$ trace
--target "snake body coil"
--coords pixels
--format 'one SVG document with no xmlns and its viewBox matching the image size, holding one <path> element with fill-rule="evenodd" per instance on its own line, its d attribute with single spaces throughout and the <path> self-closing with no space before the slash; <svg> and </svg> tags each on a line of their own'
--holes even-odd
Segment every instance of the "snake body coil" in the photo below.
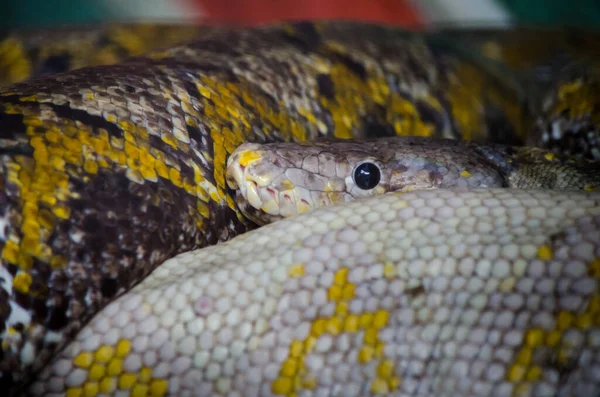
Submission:
<svg viewBox="0 0 600 397">
<path fill-rule="evenodd" d="M 600 194 L 515 189 L 442 189 L 387 195 L 335 206 L 281 221 L 213 247 L 182 254 L 164 263 L 129 293 L 111 303 L 89 323 L 65 350 L 59 353 L 30 389 L 28 394 L 53 396 L 90 390 L 113 395 L 274 396 L 509 396 L 594 396 L 600 392 L 600 291 L 598 279 L 600 259 Z"/>
<path fill-rule="evenodd" d="M 0 240 L 2 244 L 0 275 L 0 330 L 2 334 L 0 365 L 2 384 L 16 389 L 55 355 L 97 311 L 140 281 L 165 260 L 183 252 L 224 241 L 253 227 L 240 213 L 226 184 L 226 158 L 243 142 L 301 141 L 323 136 L 342 138 L 404 135 L 418 135 L 476 139 L 515 144 L 526 142 L 528 128 L 534 124 L 534 112 L 514 85 L 504 83 L 498 75 L 447 47 L 434 45 L 425 38 L 385 27 L 339 23 L 303 23 L 248 30 L 208 29 L 199 40 L 111 65 L 87 68 L 12 85 L 0 91 Z M 134 376 L 119 367 L 96 367 L 129 352 L 126 342 L 120 345 L 101 345 L 93 355 L 101 361 L 92 362 L 88 353 L 76 361 L 84 367 L 97 369 L 86 384 L 79 372 L 60 365 L 57 373 L 77 378 L 71 393 L 95 394 L 110 389 L 114 379 L 104 375 L 117 370 L 120 392 L 166 394 L 165 383 L 158 382 L 152 390 L 147 368 Z M 69 384 L 51 379 L 45 393 Z"/>
</svg>

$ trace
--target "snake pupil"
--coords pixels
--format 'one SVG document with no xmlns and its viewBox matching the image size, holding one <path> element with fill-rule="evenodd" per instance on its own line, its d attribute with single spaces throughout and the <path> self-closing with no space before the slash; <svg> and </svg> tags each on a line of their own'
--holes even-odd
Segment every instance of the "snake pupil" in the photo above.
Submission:
<svg viewBox="0 0 600 397">
<path fill-rule="evenodd" d="M 360 164 L 355 168 L 353 173 L 354 181 L 357 187 L 361 189 L 366 190 L 372 189 L 376 187 L 380 181 L 381 175 L 379 167 L 373 163 L 366 162 Z"/>
</svg>

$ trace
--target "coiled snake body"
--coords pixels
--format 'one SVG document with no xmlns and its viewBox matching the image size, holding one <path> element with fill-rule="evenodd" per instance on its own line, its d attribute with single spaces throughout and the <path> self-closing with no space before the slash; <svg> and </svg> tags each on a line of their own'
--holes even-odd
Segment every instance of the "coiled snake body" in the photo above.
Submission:
<svg viewBox="0 0 600 397">
<path fill-rule="evenodd" d="M 310 140 L 322 136 L 342 138 L 394 135 L 423 135 L 522 143 L 535 118 L 516 86 L 445 46 L 391 28 L 341 23 L 300 24 L 246 30 L 210 29 L 199 40 L 109 66 L 82 69 L 9 86 L 0 93 L 2 252 L 0 315 L 2 319 L 2 378 L 7 387 L 16 387 L 50 360 L 54 360 L 28 389 L 30 394 L 105 395 L 294 395 L 435 394 L 433 390 L 477 394 L 544 393 L 552 389 L 579 394 L 598 391 L 597 305 L 598 197 L 593 193 L 490 191 L 445 193 L 437 201 L 431 196 L 392 197 L 353 208 L 366 217 L 354 219 L 338 207 L 322 214 L 331 226 L 319 226 L 317 215 L 249 235 L 239 244 L 266 248 L 259 252 L 225 245 L 212 249 L 195 279 L 177 259 L 154 273 L 143 293 L 129 293 L 109 306 L 57 357 L 56 350 L 68 344 L 91 317 L 173 255 L 224 241 L 253 227 L 240 213 L 226 184 L 226 158 L 244 141 Z M 422 273 L 432 277 L 442 271 L 430 248 L 416 248 L 429 235 L 446 248 L 451 242 L 441 237 L 453 230 L 479 249 L 457 251 L 455 259 L 464 261 L 464 277 L 456 280 L 405 278 L 404 266 L 438 266 Z M 403 261 L 376 240 L 397 227 L 423 231 Z M 446 348 L 489 366 L 487 378 L 468 364 L 457 364 L 455 377 L 449 375 L 450 360 L 438 371 L 426 365 Z M 583 155 L 594 158 L 594 134 L 579 134 L 582 124 L 593 125 L 593 120 L 578 119 L 571 130 L 562 112 L 555 121 L 569 130 L 576 145 L 590 148 Z M 437 314 L 424 309 L 449 301 L 456 310 L 437 320 L 457 325 L 452 331 L 418 327 Z M 476 273 L 472 307 L 464 300 L 469 296 L 440 294 L 450 284 L 457 290 L 472 284 L 465 277 Z M 425 344 L 444 337 L 462 341 L 470 329 L 480 345 Z M 402 208 L 414 208 L 418 216 L 406 225 L 390 223 Z M 537 306 L 521 303 L 536 284 L 545 281 Z M 476 334 L 474 326 L 478 318 L 498 323 L 506 332 L 489 327 Z M 507 252 L 488 240 L 475 241 L 476 231 L 494 233 Z M 427 227 L 438 207 L 449 224 Z M 458 271 L 458 262 L 445 267 L 448 278 Z M 408 347 L 422 334 L 434 339 Z M 508 218 L 500 212 L 512 205 L 517 211 Z M 530 312 L 538 309 L 546 315 L 535 321 Z M 394 343 L 393 333 L 406 335 L 403 343 Z M 573 261 L 574 275 L 561 267 Z M 343 361 L 349 364 L 338 374 L 333 372 Z M 496 274 L 494 261 L 501 261 L 501 275 Z M 405 235 L 389 235 L 389 244 Z M 533 208 L 540 201 L 548 213 Z M 461 223 L 472 208 L 474 218 Z M 538 270 L 526 278 L 528 265 Z M 489 353 L 475 354 L 476 345 Z M 160 279 L 174 283 L 164 289 Z M 362 219 L 367 229 L 355 228 Z"/>
</svg>

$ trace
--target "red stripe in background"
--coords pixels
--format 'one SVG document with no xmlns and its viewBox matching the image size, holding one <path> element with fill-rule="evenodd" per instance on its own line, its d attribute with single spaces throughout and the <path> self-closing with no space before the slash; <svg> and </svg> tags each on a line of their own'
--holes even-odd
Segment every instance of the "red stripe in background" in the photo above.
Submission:
<svg viewBox="0 0 600 397">
<path fill-rule="evenodd" d="M 253 25 L 269 23 L 285 20 L 335 19 L 345 19 L 393 24 L 412 29 L 418 29 L 424 27 L 424 19 L 415 8 L 410 5 L 408 0 L 184 0 L 201 9 L 204 15 L 202 22 L 226 23 L 240 25 Z"/>
</svg>

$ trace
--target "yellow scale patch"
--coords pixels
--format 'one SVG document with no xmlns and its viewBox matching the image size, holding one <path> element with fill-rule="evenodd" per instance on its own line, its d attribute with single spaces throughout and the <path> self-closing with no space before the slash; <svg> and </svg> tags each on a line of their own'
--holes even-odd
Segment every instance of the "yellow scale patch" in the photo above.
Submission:
<svg viewBox="0 0 600 397">
<path fill-rule="evenodd" d="M 27 38 L 23 39 L 12 36 L 0 41 L 0 87 L 4 87 L 31 77 L 32 71 L 50 57 L 68 54 L 70 70 L 87 66 L 113 64 L 129 56 L 137 55 L 156 48 L 167 47 L 197 37 L 198 28 L 194 26 L 165 26 L 153 24 L 129 24 L 125 27 L 113 26 L 100 30 L 95 34 L 67 34 L 59 40 L 48 38 L 34 45 L 39 52 L 32 60 L 27 53 L 26 48 L 31 44 Z M 100 36 L 103 44 L 98 45 Z"/>
<path fill-rule="evenodd" d="M 497 89 L 495 85 L 490 83 L 490 78 L 483 73 L 480 69 L 472 65 L 460 64 L 450 77 L 450 83 L 447 89 L 447 95 L 452 108 L 451 113 L 458 127 L 461 139 L 468 140 L 486 140 L 490 138 L 484 132 L 486 123 L 483 111 L 483 104 L 481 98 L 488 98 L 489 102 L 497 106 L 503 111 L 520 138 L 524 139 L 527 130 L 521 108 L 515 94 L 512 100 L 505 94 Z"/>
<path fill-rule="evenodd" d="M 6 86 L 14 82 L 23 80 L 29 77 L 31 72 L 32 66 L 25 49 L 20 41 L 14 37 L 10 37 L 0 41 L 0 87 Z"/>
<path fill-rule="evenodd" d="M 598 87 L 598 82 L 589 83 L 579 79 L 558 86 L 556 102 L 551 112 L 552 115 L 559 115 L 568 112 L 569 118 L 591 117 L 593 123 L 600 123 L 600 112 L 597 111 L 598 107 L 597 93 Z"/>
<path fill-rule="evenodd" d="M 131 349 L 131 341 L 122 338 L 115 346 L 109 345 L 103 345 L 93 352 L 82 352 L 75 357 L 72 362 L 74 366 L 87 371 L 87 381 L 79 387 L 69 387 L 66 392 L 66 397 L 94 397 L 100 394 L 114 394 L 117 390 L 129 392 L 130 397 L 161 397 L 167 394 L 168 388 L 168 380 L 152 377 L 152 367 L 142 367 L 137 373 L 127 372 L 123 368 L 125 360 Z"/>
<path fill-rule="evenodd" d="M 2 258 L 8 262 L 17 265 L 19 270 L 13 281 L 13 287 L 20 292 L 27 293 L 31 284 L 31 276 L 27 273 L 31 268 L 34 258 L 50 264 L 53 269 L 64 268 L 67 263 L 66 258 L 53 254 L 51 249 L 46 243 L 57 221 L 70 218 L 70 208 L 63 203 L 68 199 L 77 197 L 77 193 L 69 190 L 69 175 L 65 168 L 67 164 L 75 166 L 85 182 L 90 176 L 97 174 L 100 168 L 126 167 L 129 178 L 140 183 L 147 181 L 157 181 L 158 177 L 170 180 L 173 185 L 200 199 L 197 206 L 201 215 L 208 216 L 208 207 L 201 200 L 208 201 L 208 194 L 198 183 L 204 180 L 201 168 L 195 169 L 195 181 L 181 177 L 178 164 L 171 162 L 163 152 L 150 147 L 148 142 L 149 134 L 144 128 L 137 127 L 130 122 L 118 122 L 124 133 L 124 139 L 113 138 L 102 128 L 96 135 L 84 125 L 63 119 L 59 125 L 47 120 L 43 121 L 37 117 L 24 115 L 24 120 L 33 150 L 33 158 L 17 156 L 7 166 L 7 179 L 19 188 L 22 201 L 22 239 L 12 233 L 2 250 Z M 12 108 L 7 106 L 6 113 L 20 113 L 18 108 Z M 45 129 L 42 133 L 36 132 L 36 127 L 43 125 Z"/>
<path fill-rule="evenodd" d="M 507 371 L 506 379 L 516 384 L 513 394 L 515 396 L 525 396 L 531 393 L 532 383 L 541 380 L 543 373 L 543 368 L 531 360 L 537 348 L 551 348 L 558 365 L 568 365 L 571 357 L 569 344 L 562 340 L 565 331 L 572 329 L 586 330 L 592 327 L 600 327 L 600 291 L 596 291 L 596 294 L 591 297 L 585 312 L 577 313 L 563 310 L 557 313 L 555 320 L 555 327 L 551 331 L 535 327 L 531 328 L 525 333 L 523 345 L 515 357 L 514 361 Z M 554 254 L 550 246 L 543 245 L 538 248 L 538 259 L 545 261 L 551 261 Z M 600 257 L 592 261 L 588 266 L 588 275 L 600 280 Z"/>
<path fill-rule="evenodd" d="M 459 175 L 463 178 L 468 178 L 472 177 L 472 173 L 468 172 L 470 171 L 464 170 L 462 171 L 461 171 Z"/>
<path fill-rule="evenodd" d="M 95 65 L 113 64 L 119 61 L 123 57 L 118 54 L 122 53 L 122 49 L 126 50 L 128 54 L 133 55 L 142 53 L 147 47 L 148 41 L 143 39 L 139 31 L 137 32 L 130 29 L 116 28 L 110 35 L 110 41 L 115 43 L 103 47 L 91 54 L 92 56 L 91 62 Z"/>
<path fill-rule="evenodd" d="M 395 374 L 393 362 L 385 358 L 383 354 L 384 344 L 379 338 L 379 330 L 387 325 L 389 317 L 389 312 L 385 310 L 355 314 L 348 312 L 349 302 L 353 299 L 356 286 L 347 280 L 349 268 L 341 268 L 335 273 L 333 282 L 328 291 L 328 300 L 336 303 L 335 315 L 327 318 L 316 318 L 311 325 L 310 335 L 306 339 L 292 341 L 287 358 L 281 366 L 279 376 L 272 382 L 271 389 L 274 394 L 288 396 L 296 396 L 299 390 L 316 388 L 317 379 L 312 375 L 308 373 L 304 363 L 306 356 L 312 352 L 318 338 L 325 334 L 336 336 L 342 333 L 353 333 L 364 331 L 364 344 L 358 353 L 357 359 L 359 363 L 365 364 L 374 359 L 378 360 L 377 377 L 371 381 L 371 392 L 375 394 L 385 394 L 397 389 L 401 382 L 401 378 Z M 304 264 L 299 264 L 292 267 L 289 272 L 291 277 L 301 277 L 304 273 Z"/>
<path fill-rule="evenodd" d="M 320 98 L 321 105 L 331 113 L 335 129 L 334 133 L 335 137 L 343 139 L 350 139 L 356 136 L 356 130 L 361 124 L 361 116 L 369 113 L 375 105 L 382 105 L 387 109 L 386 122 L 393 126 L 397 135 L 402 136 L 431 136 L 435 132 L 433 124 L 423 122 L 414 104 L 395 93 L 390 91 L 388 83 L 383 75 L 370 71 L 368 78 L 364 81 L 359 78 L 343 64 L 334 64 L 321 67 L 330 77 L 335 87 L 343 87 L 343 89 L 336 89 L 333 101 L 324 97 Z M 344 47 L 335 42 L 329 41 L 325 43 L 328 49 L 345 55 Z M 435 109 L 441 109 L 441 105 L 433 97 L 424 97 Z M 365 101 L 368 97 L 370 102 Z"/>
</svg>

